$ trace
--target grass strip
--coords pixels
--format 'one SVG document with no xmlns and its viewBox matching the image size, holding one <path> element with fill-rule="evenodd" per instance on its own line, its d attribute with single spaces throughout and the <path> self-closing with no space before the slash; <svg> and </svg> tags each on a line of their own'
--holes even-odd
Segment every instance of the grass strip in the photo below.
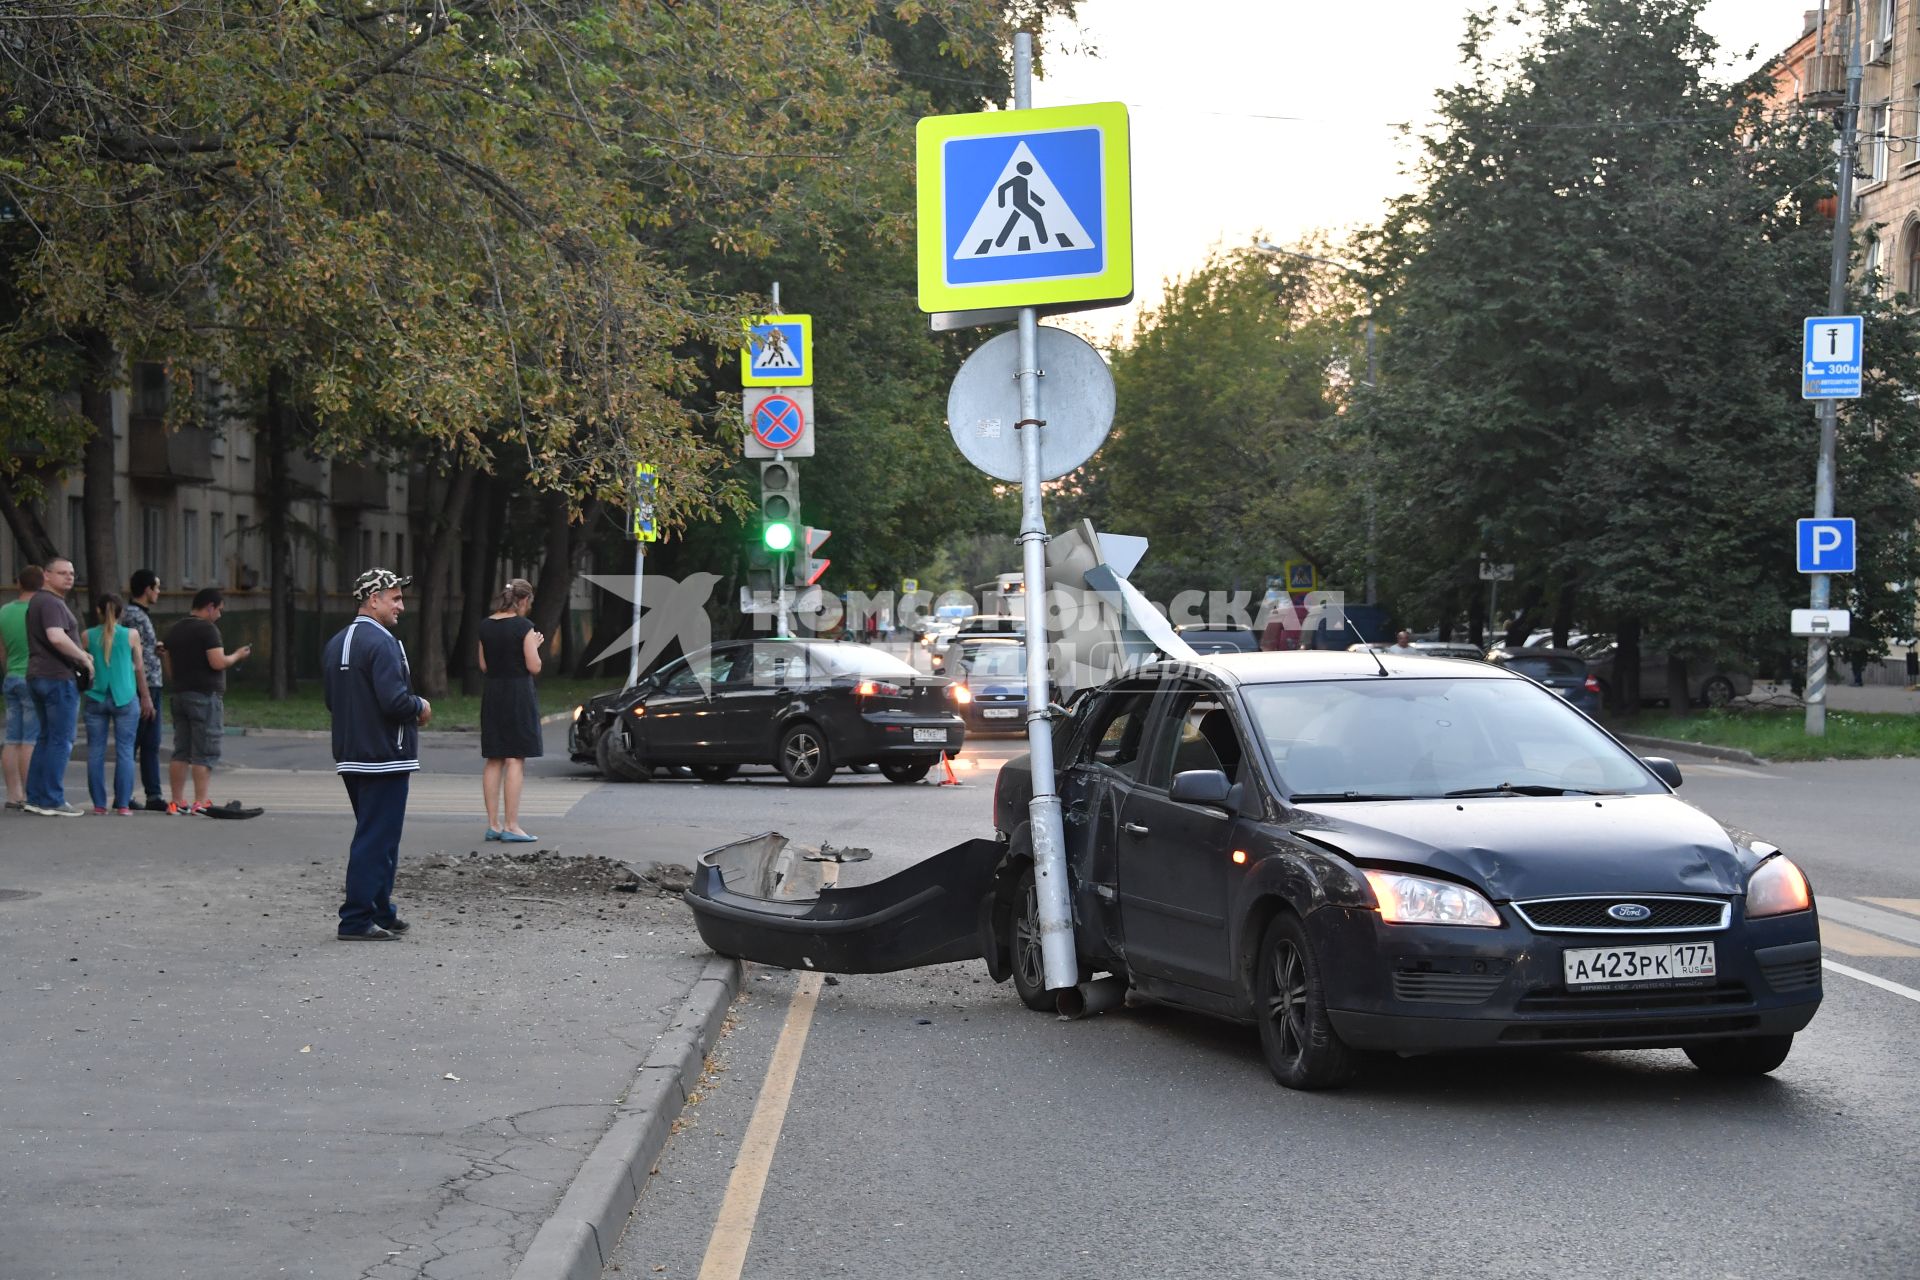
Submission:
<svg viewBox="0 0 1920 1280">
<path fill-rule="evenodd" d="M 1824 737 L 1810 737 L 1806 735 L 1804 710 L 1768 709 L 1704 711 L 1682 717 L 1664 713 L 1646 713 L 1609 723 L 1618 732 L 1740 749 L 1770 761 L 1920 757 L 1920 715 L 1839 711 L 1828 708 Z"/>
</svg>

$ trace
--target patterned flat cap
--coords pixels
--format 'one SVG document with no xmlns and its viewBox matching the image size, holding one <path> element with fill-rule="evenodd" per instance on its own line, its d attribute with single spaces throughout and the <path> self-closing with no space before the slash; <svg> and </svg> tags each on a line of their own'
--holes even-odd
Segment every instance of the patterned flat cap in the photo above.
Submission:
<svg viewBox="0 0 1920 1280">
<path fill-rule="evenodd" d="M 384 568 L 373 568 L 361 574 L 355 581 L 353 595 L 356 600 L 364 602 L 375 592 L 410 586 L 413 580 L 411 576 L 403 576 Z"/>
</svg>

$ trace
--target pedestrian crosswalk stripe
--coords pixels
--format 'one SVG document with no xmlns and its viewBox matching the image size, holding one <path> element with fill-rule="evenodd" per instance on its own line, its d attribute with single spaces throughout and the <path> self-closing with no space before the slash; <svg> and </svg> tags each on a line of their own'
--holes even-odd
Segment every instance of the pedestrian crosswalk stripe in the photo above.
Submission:
<svg viewBox="0 0 1920 1280">
<path fill-rule="evenodd" d="M 1863 901 L 1920 917 L 1920 898 L 1880 897 L 1864 897 Z"/>
<path fill-rule="evenodd" d="M 1908 916 L 1869 906 L 1843 898 L 1827 897 L 1819 901 L 1818 908 L 1823 924 L 1829 920 L 1835 920 L 1909 943 L 1920 946 L 1920 921 Z"/>
<path fill-rule="evenodd" d="M 1822 964 L 1824 968 L 1920 1003 L 1920 990 L 1915 989 L 1845 965 L 1823 959 Z"/>
<path fill-rule="evenodd" d="M 956 261 L 1094 248 L 1096 244 L 1024 140 L 1017 144 L 952 255 Z"/>
<path fill-rule="evenodd" d="M 1920 957 L 1920 949 L 1830 920 L 1821 922 L 1820 941 L 1826 949 L 1857 957 Z"/>
</svg>

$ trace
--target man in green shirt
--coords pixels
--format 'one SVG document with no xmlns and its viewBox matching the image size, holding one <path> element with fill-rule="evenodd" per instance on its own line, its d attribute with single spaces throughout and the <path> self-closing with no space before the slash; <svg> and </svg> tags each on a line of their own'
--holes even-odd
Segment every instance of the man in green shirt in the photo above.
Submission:
<svg viewBox="0 0 1920 1280">
<path fill-rule="evenodd" d="M 5 731 L 0 741 L 0 773 L 4 774 L 7 810 L 23 810 L 25 802 L 25 776 L 38 735 L 38 715 L 26 678 L 28 647 L 26 616 L 29 602 L 45 581 L 41 567 L 29 564 L 18 576 L 19 598 L 0 607 L 0 671 L 4 672 Z"/>
</svg>

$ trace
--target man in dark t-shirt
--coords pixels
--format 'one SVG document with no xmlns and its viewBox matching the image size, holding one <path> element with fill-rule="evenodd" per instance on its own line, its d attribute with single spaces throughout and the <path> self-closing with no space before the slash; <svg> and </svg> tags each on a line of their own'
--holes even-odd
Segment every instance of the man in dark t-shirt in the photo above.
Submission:
<svg viewBox="0 0 1920 1280">
<path fill-rule="evenodd" d="M 43 816 L 78 816 L 80 811 L 65 801 L 63 781 L 76 733 L 80 696 L 75 671 L 93 672 L 93 662 L 84 645 L 84 634 L 66 601 L 75 581 L 75 569 L 70 559 L 55 557 L 45 566 L 42 589 L 29 602 L 27 613 L 28 651 L 27 679 L 39 715 L 39 733 L 26 778 L 26 811 Z"/>
<path fill-rule="evenodd" d="M 167 812 L 205 814 L 210 807 L 211 768 L 219 759 L 223 732 L 223 699 L 227 669 L 251 654 L 250 644 L 230 651 L 223 648 L 217 621 L 223 610 L 223 593 L 209 586 L 195 594 L 191 614 L 170 627 L 165 643 L 173 689 L 174 748 L 169 766 L 171 797 Z M 192 776 L 194 796 L 191 805 L 183 804 L 189 768 Z"/>
</svg>

